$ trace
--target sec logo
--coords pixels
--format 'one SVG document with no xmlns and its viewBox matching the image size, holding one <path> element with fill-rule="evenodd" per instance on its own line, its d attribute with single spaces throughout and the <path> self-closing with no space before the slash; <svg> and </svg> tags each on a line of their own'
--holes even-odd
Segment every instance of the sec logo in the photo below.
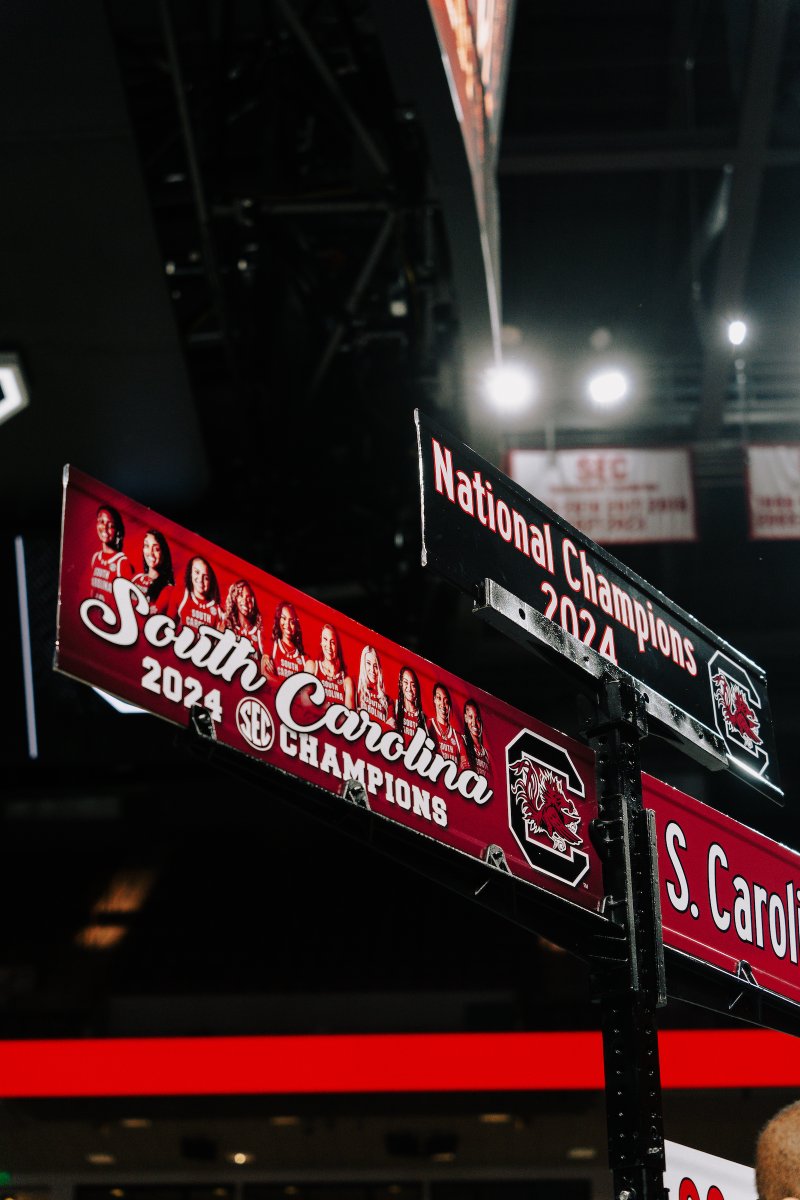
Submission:
<svg viewBox="0 0 800 1200">
<path fill-rule="evenodd" d="M 253 696 L 240 700 L 236 710 L 236 721 L 239 731 L 244 739 L 252 748 L 262 751 L 270 750 L 275 736 L 275 729 L 273 720 L 266 706 L 259 700 Z"/>
</svg>

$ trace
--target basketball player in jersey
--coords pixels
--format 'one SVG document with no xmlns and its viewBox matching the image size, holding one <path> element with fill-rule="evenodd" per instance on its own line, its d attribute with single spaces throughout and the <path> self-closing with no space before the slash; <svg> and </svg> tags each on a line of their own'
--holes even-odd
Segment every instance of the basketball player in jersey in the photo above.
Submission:
<svg viewBox="0 0 800 1200">
<path fill-rule="evenodd" d="M 142 555 L 142 571 L 133 576 L 133 582 L 147 597 L 150 607 L 150 614 L 166 612 L 171 605 L 174 588 L 174 580 L 170 549 L 164 536 L 159 530 L 151 529 L 146 532 L 143 540 Z"/>
<path fill-rule="evenodd" d="M 243 637 L 248 639 L 256 652 L 260 663 L 264 654 L 262 635 L 263 621 L 252 585 L 246 579 L 239 579 L 230 586 L 226 600 L 221 630 L 230 630 L 238 637 Z"/>
<path fill-rule="evenodd" d="M 402 735 L 405 747 L 409 745 L 418 728 L 428 732 L 428 723 L 422 708 L 419 683 L 416 673 L 410 666 L 404 665 L 400 670 L 398 682 L 398 694 L 395 709 L 395 729 Z"/>
<path fill-rule="evenodd" d="M 393 706 L 385 689 L 382 670 L 377 650 L 373 646 L 367 645 L 362 648 L 357 689 L 357 709 L 366 711 L 386 729 L 394 728 Z"/>
<path fill-rule="evenodd" d="M 92 598 L 106 600 L 111 598 L 113 582 L 115 578 L 133 579 L 133 567 L 123 551 L 124 525 L 120 514 L 117 509 L 109 505 L 101 505 L 96 512 L 96 529 L 101 548 L 93 554 L 90 567 L 89 591 Z"/>
<path fill-rule="evenodd" d="M 266 656 L 263 665 L 263 673 L 273 686 L 278 686 L 283 679 L 304 670 L 306 661 L 301 627 L 294 605 L 287 601 L 280 601 L 276 607 L 273 624 L 271 653 Z"/>
<path fill-rule="evenodd" d="M 219 631 L 224 615 L 220 602 L 219 586 L 213 567 L 203 556 L 194 556 L 186 565 L 184 576 L 185 592 L 176 610 L 176 622 L 181 627 L 185 625 L 197 629 L 209 627 Z"/>
<path fill-rule="evenodd" d="M 483 725 L 481 712 L 477 702 L 470 697 L 465 703 L 463 711 L 464 732 L 463 736 L 466 753 L 470 769 L 490 781 L 492 773 L 491 757 L 483 739 Z"/>
<path fill-rule="evenodd" d="M 340 638 L 334 626 L 326 623 L 321 630 L 320 644 L 321 658 L 317 660 L 306 659 L 305 670 L 319 678 L 323 685 L 328 703 L 344 704 L 349 709 L 354 709 L 354 687 L 352 679 L 347 672 L 341 648 Z"/>
<path fill-rule="evenodd" d="M 430 723 L 429 732 L 436 742 L 438 752 L 445 758 L 456 763 L 461 771 L 469 766 L 463 736 L 451 725 L 452 704 L 448 688 L 442 683 L 437 681 L 433 689 L 434 715 Z"/>
</svg>

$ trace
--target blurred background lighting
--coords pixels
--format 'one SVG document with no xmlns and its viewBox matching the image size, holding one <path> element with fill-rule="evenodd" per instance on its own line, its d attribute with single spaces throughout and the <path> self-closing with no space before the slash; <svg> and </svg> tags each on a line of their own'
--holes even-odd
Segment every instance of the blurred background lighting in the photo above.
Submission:
<svg viewBox="0 0 800 1200">
<path fill-rule="evenodd" d="M 728 325 L 728 338 L 730 343 L 734 346 L 738 346 L 743 343 L 747 335 L 747 325 L 742 319 L 736 319 L 730 321 Z"/>
<path fill-rule="evenodd" d="M 595 407 L 604 408 L 613 407 L 619 403 L 627 396 L 629 389 L 629 380 L 623 372 L 617 369 L 603 369 L 590 377 L 588 384 L 589 395 Z"/>
<path fill-rule="evenodd" d="M 508 413 L 518 412 L 524 409 L 533 398 L 535 389 L 533 376 L 528 370 L 516 364 L 505 364 L 488 369 L 486 376 L 486 385 L 487 393 L 491 401 L 498 410 Z"/>
<path fill-rule="evenodd" d="M 239 1151 L 230 1153 L 226 1156 L 229 1162 L 235 1165 L 247 1165 L 253 1163 L 255 1160 L 255 1156 L 252 1152 Z"/>
<path fill-rule="evenodd" d="M 29 401 L 28 390 L 18 358 L 13 355 L 0 355 L 0 424 L 28 406 Z"/>
</svg>

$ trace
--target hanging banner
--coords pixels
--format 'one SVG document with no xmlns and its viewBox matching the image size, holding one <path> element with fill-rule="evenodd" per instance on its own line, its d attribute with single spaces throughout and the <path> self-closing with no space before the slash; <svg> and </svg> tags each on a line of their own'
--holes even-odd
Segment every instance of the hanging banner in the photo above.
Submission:
<svg viewBox="0 0 800 1200">
<path fill-rule="evenodd" d="M 667 1140 L 665 1144 L 666 1169 L 664 1176 L 664 1183 L 672 1200 L 757 1200 L 753 1169 Z"/>
<path fill-rule="evenodd" d="M 601 911 L 603 894 L 600 862 L 589 841 L 588 825 L 597 814 L 592 754 L 585 747 L 72 468 L 66 468 L 56 660 L 57 669 L 178 724 L 187 725 L 192 704 L 204 705 L 212 717 L 218 742 L 341 797 L 359 789 L 358 802 L 378 814 L 593 912 Z"/>
<path fill-rule="evenodd" d="M 746 979 L 794 1003 L 800 1003 L 800 855 L 664 783 L 645 775 L 643 779 L 644 804 L 655 812 L 664 944 L 701 962 Z"/>
<path fill-rule="evenodd" d="M 594 541 L 605 545 L 642 543 L 689 542 L 697 540 L 694 495 L 690 455 L 687 449 L 586 449 L 571 450 L 511 450 L 508 456 L 508 473 L 514 481 Z"/>
<path fill-rule="evenodd" d="M 747 447 L 747 478 L 750 538 L 754 540 L 800 540 L 800 443 L 785 445 L 751 446 Z"/>
<path fill-rule="evenodd" d="M 421 484 L 423 562 L 480 601 L 488 579 L 531 607 L 545 629 L 543 638 L 531 627 L 543 650 L 596 676 L 596 666 L 584 646 L 635 678 L 651 699 L 651 711 L 681 737 L 688 737 L 690 719 L 700 725 L 699 739 L 711 737 L 720 745 L 725 764 L 772 799 L 781 800 L 773 730 L 763 670 L 687 613 L 450 434 L 417 413 Z M 572 639 L 566 647 L 562 630 Z"/>
</svg>

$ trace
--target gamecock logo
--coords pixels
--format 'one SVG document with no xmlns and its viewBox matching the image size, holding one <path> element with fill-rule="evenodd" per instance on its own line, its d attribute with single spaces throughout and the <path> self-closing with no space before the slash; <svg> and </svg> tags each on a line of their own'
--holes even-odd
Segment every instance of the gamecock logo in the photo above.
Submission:
<svg viewBox="0 0 800 1200">
<path fill-rule="evenodd" d="M 566 749 L 526 729 L 506 747 L 506 757 L 510 827 L 528 862 L 537 870 L 576 887 L 590 868 L 587 852 L 579 849 L 584 843 L 580 828 L 582 818 L 574 801 L 585 797 L 583 781 Z"/>
<path fill-rule="evenodd" d="M 708 666 L 716 728 L 723 740 L 732 759 L 747 763 L 748 771 L 754 770 L 753 758 L 758 761 L 757 773 L 763 774 L 769 764 L 769 756 L 764 748 L 761 730 L 761 702 L 758 692 L 745 668 L 718 650 L 710 660 Z M 745 753 L 751 761 L 744 758 Z"/>
<path fill-rule="evenodd" d="M 759 734 L 760 723 L 743 687 L 720 671 L 712 677 L 715 696 L 727 730 L 741 739 L 746 749 L 752 751 L 754 747 L 761 745 Z"/>
<path fill-rule="evenodd" d="M 563 781 L 551 771 L 537 768 L 530 759 L 522 757 L 508 766 L 514 781 L 513 792 L 529 833 L 535 835 L 546 834 L 557 851 L 564 853 L 569 845 L 576 846 L 584 844 L 577 832 L 580 816 L 571 798 L 564 795 Z"/>
</svg>

